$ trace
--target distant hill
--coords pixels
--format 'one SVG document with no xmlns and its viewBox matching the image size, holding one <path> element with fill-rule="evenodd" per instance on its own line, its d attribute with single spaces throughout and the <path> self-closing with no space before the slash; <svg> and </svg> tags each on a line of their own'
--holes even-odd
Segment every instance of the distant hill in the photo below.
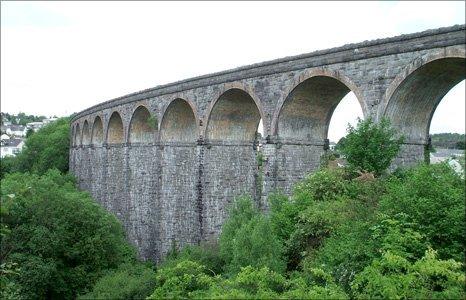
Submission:
<svg viewBox="0 0 466 300">
<path fill-rule="evenodd" d="M 434 148 L 460 149 L 465 149 L 465 134 L 451 133 L 441 133 L 439 134 L 432 134 L 431 137 L 432 144 Z"/>
</svg>

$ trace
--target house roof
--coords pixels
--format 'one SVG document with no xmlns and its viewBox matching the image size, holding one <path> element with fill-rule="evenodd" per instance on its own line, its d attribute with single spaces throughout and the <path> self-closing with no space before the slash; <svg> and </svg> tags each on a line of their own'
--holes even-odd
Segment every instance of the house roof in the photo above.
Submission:
<svg viewBox="0 0 466 300">
<path fill-rule="evenodd" d="M 2 147 L 16 147 L 20 145 L 23 141 L 23 139 L 18 139 L 14 138 L 12 139 L 6 140 L 2 140 Z"/>
<path fill-rule="evenodd" d="M 10 128 L 11 131 L 24 131 L 24 130 L 26 127 L 22 125 L 10 125 L 6 127 L 9 128 Z"/>
</svg>

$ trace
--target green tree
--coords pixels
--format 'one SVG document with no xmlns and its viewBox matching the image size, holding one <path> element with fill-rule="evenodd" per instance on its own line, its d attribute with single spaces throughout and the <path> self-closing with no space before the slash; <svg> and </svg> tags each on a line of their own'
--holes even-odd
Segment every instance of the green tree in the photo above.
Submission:
<svg viewBox="0 0 466 300">
<path fill-rule="evenodd" d="M 1 251 L 1 261 L 15 263 L 19 266 L 18 274 L 12 277 L 13 282 L 19 286 L 23 297 L 29 299 L 59 298 L 69 299 L 86 290 L 108 269 L 115 268 L 122 263 L 135 259 L 134 249 L 126 243 L 122 227 L 115 217 L 107 212 L 85 193 L 76 190 L 73 178 L 69 175 L 62 175 L 56 170 L 50 170 L 41 176 L 35 174 L 19 173 L 10 174 L 1 180 L 2 223 L 7 229 L 6 235 L 2 236 Z"/>
<path fill-rule="evenodd" d="M 394 254 L 390 251 L 384 252 L 381 258 L 375 260 L 359 274 L 356 277 L 352 285 L 353 290 L 356 298 L 363 299 L 369 298 L 378 299 L 464 299 L 465 295 L 464 288 L 465 275 L 461 270 L 461 263 L 450 260 L 445 261 L 437 259 L 435 250 L 429 249 L 426 252 L 424 257 L 412 263 L 400 254 Z"/>
<path fill-rule="evenodd" d="M 261 267 L 266 266 L 275 271 L 280 272 L 284 271 L 285 267 L 285 263 L 283 259 L 283 251 L 282 244 L 274 233 L 269 218 L 259 213 L 259 212 L 249 197 L 239 197 L 233 204 L 230 209 L 229 217 L 224 223 L 220 237 L 220 252 L 222 257 L 225 262 L 225 271 L 229 274 L 235 274 L 239 272 L 241 268 L 250 265 L 256 267 Z"/>
<path fill-rule="evenodd" d="M 69 165 L 69 134 L 69 118 L 62 118 L 41 128 L 40 130 L 33 134 L 26 140 L 24 149 L 18 154 L 15 160 L 13 171 L 28 172 L 32 172 L 40 174 L 44 174 L 48 169 L 55 168 L 64 173 L 68 171 Z"/>
<path fill-rule="evenodd" d="M 208 291 L 218 278 L 214 278 L 209 275 L 209 271 L 202 264 L 188 260 L 178 261 L 175 266 L 168 266 L 158 270 L 155 278 L 157 287 L 148 299 L 180 299 L 193 298 L 193 294 L 198 294 L 203 291 Z"/>
<path fill-rule="evenodd" d="M 144 299 L 150 295 L 154 290 L 156 286 L 155 275 L 155 271 L 149 266 L 139 263 L 127 263 L 120 265 L 118 269 L 109 271 L 109 272 L 98 280 L 92 289 L 92 291 L 79 297 L 78 299 Z"/>
<path fill-rule="evenodd" d="M 430 165 L 421 165 L 405 172 L 402 178 L 393 177 L 388 183 L 386 194 L 382 196 L 380 203 L 380 211 L 389 216 L 394 216 L 401 213 L 406 215 L 410 222 L 418 224 L 418 231 L 424 234 L 434 249 L 438 250 L 440 258 L 445 259 L 453 258 L 458 261 L 464 261 L 464 228 L 466 228 L 465 215 L 465 196 L 464 181 L 445 163 Z"/>
<path fill-rule="evenodd" d="M 389 166 L 398 153 L 403 139 L 402 137 L 396 137 L 396 133 L 387 119 L 382 119 L 379 123 L 374 123 L 370 118 L 365 120 L 359 119 L 356 127 L 349 125 L 347 130 L 348 134 L 341 146 L 340 151 L 346 158 L 349 168 L 356 171 L 367 172 L 371 172 L 378 176 L 382 174 Z"/>
</svg>

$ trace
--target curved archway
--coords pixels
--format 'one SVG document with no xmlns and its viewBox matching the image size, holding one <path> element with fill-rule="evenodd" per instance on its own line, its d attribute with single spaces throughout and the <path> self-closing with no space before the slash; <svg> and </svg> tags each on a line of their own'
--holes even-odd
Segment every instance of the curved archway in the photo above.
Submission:
<svg viewBox="0 0 466 300">
<path fill-rule="evenodd" d="M 261 119 L 260 109 L 252 97 L 244 90 L 237 88 L 233 88 L 224 92 L 215 102 L 208 118 L 208 122 L 206 132 L 206 139 L 211 140 L 236 141 L 254 141 L 259 123 Z"/>
<path fill-rule="evenodd" d="M 195 142 L 197 139 L 197 125 L 195 114 L 193 108 L 185 99 L 178 98 L 170 102 L 163 115 L 162 119 L 160 132 L 161 136 L 160 138 L 162 142 Z"/>
<path fill-rule="evenodd" d="M 89 145 L 90 143 L 90 132 L 89 125 L 87 120 L 86 119 L 83 126 L 82 139 L 82 145 Z"/>
<path fill-rule="evenodd" d="M 154 134 L 156 130 L 157 126 L 156 120 L 152 118 L 150 112 L 146 107 L 141 105 L 137 107 L 132 116 L 128 132 L 129 138 L 129 143 L 148 143 L 153 142 L 154 138 Z"/>
<path fill-rule="evenodd" d="M 390 94 L 387 94 L 387 101 L 383 116 L 389 118 L 392 124 L 400 133 L 404 135 L 406 143 L 421 144 L 426 144 L 428 140 L 429 129 L 431 120 L 437 106 L 446 94 L 456 85 L 460 82 L 465 79 L 465 71 L 466 65 L 464 57 L 447 57 L 433 60 L 424 63 L 416 68 L 409 67 L 413 69 L 406 73 L 402 80 L 397 80 L 397 85 Z"/>
<path fill-rule="evenodd" d="M 91 143 L 96 146 L 102 146 L 102 145 L 104 141 L 103 128 L 103 124 L 100 116 L 96 116 L 93 123 L 92 130 L 91 139 Z"/>
<path fill-rule="evenodd" d="M 81 134 L 80 127 L 79 123 L 78 123 L 75 128 L 74 145 L 76 146 L 80 146 L 81 144 Z"/>
<path fill-rule="evenodd" d="M 113 112 L 108 122 L 106 138 L 108 144 L 119 144 L 124 143 L 124 132 L 122 119 L 119 113 L 115 111 L 116 112 Z"/>
<path fill-rule="evenodd" d="M 335 109 L 340 102 L 351 90 L 348 86 L 338 79 L 334 77 L 326 75 L 317 75 L 308 78 L 298 83 L 285 99 L 280 109 L 276 123 L 275 128 L 276 133 L 280 138 L 304 141 L 322 141 L 327 138 L 329 125 L 333 113 Z"/>
</svg>

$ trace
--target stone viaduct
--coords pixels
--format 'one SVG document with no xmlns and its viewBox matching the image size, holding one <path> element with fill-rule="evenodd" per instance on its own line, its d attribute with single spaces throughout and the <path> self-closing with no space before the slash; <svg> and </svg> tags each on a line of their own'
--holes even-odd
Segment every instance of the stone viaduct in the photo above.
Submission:
<svg viewBox="0 0 466 300">
<path fill-rule="evenodd" d="M 250 194 L 264 210 L 267 206 L 266 195 L 275 190 L 281 190 L 288 194 L 293 183 L 319 167 L 321 155 L 325 152 L 329 122 L 335 108 L 343 97 L 351 91 L 356 95 L 365 117 L 371 117 L 376 120 L 386 117 L 406 136 L 406 142 L 396 164 L 411 164 L 423 159 L 431 118 L 439 102 L 450 89 L 465 78 L 465 25 L 451 27 L 348 45 L 340 47 L 256 64 L 159 86 L 117 98 L 91 107 L 75 115 L 71 121 L 72 141 L 70 153 L 70 169 L 78 179 L 79 187 L 90 192 L 106 209 L 114 213 L 123 223 L 129 239 L 137 248 L 141 258 L 159 260 L 175 241 L 176 245 L 194 244 L 217 237 L 227 213 L 227 207 L 234 197 L 243 194 Z M 258 146 L 263 154 L 265 164 L 259 169 L 257 160 Z M 264 138 L 257 138 L 258 123 L 263 120 Z"/>
</svg>

